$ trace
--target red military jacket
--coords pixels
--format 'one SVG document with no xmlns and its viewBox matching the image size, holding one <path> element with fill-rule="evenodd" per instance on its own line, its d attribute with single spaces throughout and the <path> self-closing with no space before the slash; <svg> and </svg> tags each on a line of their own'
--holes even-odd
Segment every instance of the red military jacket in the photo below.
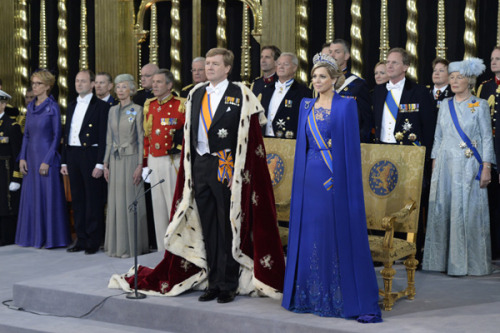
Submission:
<svg viewBox="0 0 500 333">
<path fill-rule="evenodd" d="M 183 133 L 183 128 L 185 120 L 185 99 L 171 95 L 159 102 L 156 97 L 146 100 L 143 111 L 144 115 L 144 157 L 147 158 L 149 154 L 156 157 L 180 153 L 182 147 Z"/>
</svg>

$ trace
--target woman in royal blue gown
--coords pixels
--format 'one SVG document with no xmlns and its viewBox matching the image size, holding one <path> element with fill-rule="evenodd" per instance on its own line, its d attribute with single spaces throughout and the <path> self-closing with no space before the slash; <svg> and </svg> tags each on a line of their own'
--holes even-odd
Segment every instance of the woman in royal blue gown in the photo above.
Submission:
<svg viewBox="0 0 500 333">
<path fill-rule="evenodd" d="M 366 323 L 382 322 L 378 299 L 378 288 L 368 242 L 362 182 L 359 131 L 355 99 L 342 97 L 335 92 L 346 80 L 332 57 L 317 54 L 314 58 L 312 73 L 314 88 L 320 96 L 316 99 L 304 98 L 301 103 L 294 169 L 290 218 L 290 230 L 283 300 L 282 305 L 288 310 L 301 313 L 312 313 L 320 316 L 350 318 Z"/>
<path fill-rule="evenodd" d="M 67 246 L 70 242 L 69 227 L 67 218 L 63 187 L 59 172 L 60 166 L 60 156 L 57 150 L 59 146 L 61 135 L 61 119 L 59 106 L 56 101 L 49 93 L 55 82 L 55 78 L 48 70 L 41 70 L 32 74 L 31 83 L 35 98 L 28 106 L 22 148 L 19 156 L 20 170 L 24 175 L 23 180 L 15 243 L 21 246 L 43 247 L 50 248 Z"/>
</svg>

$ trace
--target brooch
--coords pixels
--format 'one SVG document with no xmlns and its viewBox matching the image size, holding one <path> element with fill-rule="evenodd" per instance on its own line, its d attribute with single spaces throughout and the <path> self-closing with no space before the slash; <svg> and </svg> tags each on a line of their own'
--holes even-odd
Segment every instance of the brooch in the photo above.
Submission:
<svg viewBox="0 0 500 333">
<path fill-rule="evenodd" d="M 284 119 L 280 119 L 276 122 L 276 126 L 281 129 L 284 130 L 285 130 L 285 123 Z"/>
<path fill-rule="evenodd" d="M 475 109 L 475 107 L 479 107 L 479 101 L 477 101 L 473 100 L 472 103 L 468 103 L 468 107 L 472 110 L 470 110 L 473 114 L 476 110 Z"/>
<path fill-rule="evenodd" d="M 305 101 L 304 107 L 306 108 L 304 109 L 308 109 L 310 106 L 311 101 Z"/>
<path fill-rule="evenodd" d="M 222 128 L 220 129 L 219 129 L 217 134 L 219 138 L 223 139 L 227 137 L 228 135 L 228 131 L 226 129 Z"/>
<path fill-rule="evenodd" d="M 404 124 L 403 125 L 403 130 L 406 132 L 411 130 L 412 126 L 411 122 L 410 124 L 408 120 L 409 119 L 406 119 Z"/>
</svg>

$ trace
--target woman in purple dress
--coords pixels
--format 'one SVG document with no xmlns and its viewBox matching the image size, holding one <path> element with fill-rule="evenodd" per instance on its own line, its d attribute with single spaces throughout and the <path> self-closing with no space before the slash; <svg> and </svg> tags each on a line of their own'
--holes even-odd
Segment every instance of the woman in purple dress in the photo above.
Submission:
<svg viewBox="0 0 500 333">
<path fill-rule="evenodd" d="M 66 247 L 70 242 L 69 227 L 67 218 L 63 188 L 59 172 L 60 166 L 60 156 L 57 150 L 61 136 L 61 120 L 59 107 L 56 101 L 49 93 L 55 82 L 55 78 L 48 70 L 40 70 L 32 75 L 31 84 L 36 98 L 28 106 L 25 129 L 21 151 L 19 156 L 20 170 L 24 175 L 21 196 L 16 237 L 16 245 L 42 248 Z"/>
</svg>

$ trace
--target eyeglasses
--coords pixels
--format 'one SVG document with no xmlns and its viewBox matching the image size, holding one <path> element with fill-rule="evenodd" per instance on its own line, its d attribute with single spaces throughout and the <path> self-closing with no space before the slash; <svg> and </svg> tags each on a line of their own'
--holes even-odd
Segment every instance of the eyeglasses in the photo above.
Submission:
<svg viewBox="0 0 500 333">
<path fill-rule="evenodd" d="M 44 84 L 43 82 L 36 81 L 32 81 L 31 84 L 31 86 L 35 86 L 37 87 Z"/>
<path fill-rule="evenodd" d="M 194 73 L 201 73 L 205 71 L 204 69 L 191 69 L 191 72 Z"/>
</svg>

